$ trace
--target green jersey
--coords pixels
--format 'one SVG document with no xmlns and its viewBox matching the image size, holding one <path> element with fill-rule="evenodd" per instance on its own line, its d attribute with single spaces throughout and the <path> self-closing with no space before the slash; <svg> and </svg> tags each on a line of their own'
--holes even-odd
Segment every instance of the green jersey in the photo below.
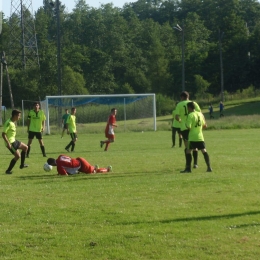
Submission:
<svg viewBox="0 0 260 260">
<path fill-rule="evenodd" d="M 70 114 L 65 114 L 62 116 L 63 124 L 65 125 L 67 121 L 67 117 L 68 118 Z"/>
<path fill-rule="evenodd" d="M 8 139 L 11 144 L 14 142 L 15 142 L 16 132 L 16 127 L 14 122 L 10 119 L 8 119 L 4 124 L 3 128 L 3 132 L 6 134 Z"/>
<path fill-rule="evenodd" d="M 185 123 L 187 119 L 188 113 L 187 103 L 192 102 L 195 104 L 195 111 L 201 112 L 199 105 L 196 102 L 188 100 L 184 100 L 184 101 L 179 102 L 176 107 L 176 115 L 180 115 L 179 116 L 181 120 L 180 125 L 181 131 L 183 131 L 187 129 Z"/>
<path fill-rule="evenodd" d="M 74 115 L 69 115 L 69 117 L 67 119 L 66 123 L 68 124 L 69 132 L 72 133 L 76 133 L 76 116 Z"/>
<path fill-rule="evenodd" d="M 203 114 L 200 112 L 195 111 L 190 113 L 189 114 L 187 118 L 186 125 L 189 129 L 190 128 L 189 134 L 188 141 L 192 141 L 196 142 L 200 141 L 204 141 L 204 139 L 202 130 L 204 123 L 205 125 L 205 120 Z"/>
<path fill-rule="evenodd" d="M 34 111 L 36 110 L 30 110 L 28 116 L 28 120 L 30 121 L 29 126 L 29 131 L 36 132 L 41 132 L 42 130 L 43 125 L 42 122 L 46 120 L 46 118 L 44 112 L 41 110 L 40 110 L 37 112 Z"/>
<path fill-rule="evenodd" d="M 172 111 L 172 119 L 173 117 L 172 127 L 176 128 L 180 128 L 181 127 L 180 122 L 179 122 L 175 119 L 176 113 L 176 109 Z"/>
</svg>

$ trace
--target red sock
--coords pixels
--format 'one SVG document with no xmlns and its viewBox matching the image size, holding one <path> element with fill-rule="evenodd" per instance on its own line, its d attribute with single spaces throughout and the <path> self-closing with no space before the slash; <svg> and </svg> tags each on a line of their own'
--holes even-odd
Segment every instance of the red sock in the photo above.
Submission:
<svg viewBox="0 0 260 260">
<path fill-rule="evenodd" d="M 110 142 L 111 141 L 107 141 L 105 142 L 106 144 L 105 151 L 108 149 Z"/>
<path fill-rule="evenodd" d="M 108 172 L 108 169 L 106 168 L 99 168 L 99 170 L 98 168 L 96 172 L 99 173 L 103 173 Z"/>
</svg>

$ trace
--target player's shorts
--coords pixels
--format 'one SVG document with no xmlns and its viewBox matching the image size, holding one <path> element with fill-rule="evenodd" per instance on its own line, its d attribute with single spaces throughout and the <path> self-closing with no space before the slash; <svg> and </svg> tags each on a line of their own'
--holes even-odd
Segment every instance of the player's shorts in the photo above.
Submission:
<svg viewBox="0 0 260 260">
<path fill-rule="evenodd" d="M 11 145 L 11 149 L 8 148 L 9 151 L 13 154 L 18 150 L 21 144 L 21 142 L 17 140 L 15 140 Z"/>
<path fill-rule="evenodd" d="M 78 138 L 76 133 L 70 133 L 71 139 L 73 140 Z"/>
<path fill-rule="evenodd" d="M 181 134 L 181 132 L 180 128 L 172 127 L 172 131 L 174 132 L 174 131 L 178 133 L 179 134 Z"/>
<path fill-rule="evenodd" d="M 110 141 L 114 141 L 115 139 L 115 135 L 111 134 L 105 133 L 106 139 L 107 137 Z"/>
<path fill-rule="evenodd" d="M 81 166 L 79 170 L 79 172 L 82 172 L 88 174 L 93 173 L 95 168 L 93 167 L 95 166 L 91 166 L 84 158 L 80 157 L 77 157 L 79 158 L 75 158 L 79 161 L 80 161 Z"/>
<path fill-rule="evenodd" d="M 195 149 L 201 150 L 206 148 L 205 143 L 204 141 L 196 141 L 198 142 L 193 141 L 189 141 L 188 146 L 188 147 L 190 150 Z"/>
<path fill-rule="evenodd" d="M 39 140 L 42 139 L 42 132 L 37 132 L 29 131 L 28 135 L 28 139 L 34 139 L 35 136 L 37 140 L 38 138 Z"/>
<path fill-rule="evenodd" d="M 63 129 L 67 130 L 68 129 L 68 125 L 66 124 L 64 124 L 63 127 Z"/>
<path fill-rule="evenodd" d="M 183 138 L 183 140 L 188 141 L 189 131 L 189 129 L 185 129 L 187 130 L 181 131 L 180 132 Z"/>
</svg>

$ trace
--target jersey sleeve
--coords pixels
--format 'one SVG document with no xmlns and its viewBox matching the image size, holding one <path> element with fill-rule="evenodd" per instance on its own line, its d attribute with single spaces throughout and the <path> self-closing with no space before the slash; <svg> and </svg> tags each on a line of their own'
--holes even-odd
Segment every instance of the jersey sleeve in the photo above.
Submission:
<svg viewBox="0 0 260 260">
<path fill-rule="evenodd" d="M 195 111 L 200 112 L 201 112 L 200 106 L 195 102 L 193 102 L 195 106 Z"/>
</svg>

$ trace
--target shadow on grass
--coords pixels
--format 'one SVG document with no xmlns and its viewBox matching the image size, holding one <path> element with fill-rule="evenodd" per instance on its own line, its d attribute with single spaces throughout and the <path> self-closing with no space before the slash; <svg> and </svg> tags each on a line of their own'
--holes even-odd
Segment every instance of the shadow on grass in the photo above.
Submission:
<svg viewBox="0 0 260 260">
<path fill-rule="evenodd" d="M 177 222 L 182 222 L 201 221 L 208 221 L 222 219 L 228 219 L 245 216 L 250 215 L 259 215 L 260 213 L 260 211 L 248 211 L 250 212 L 239 213 L 220 215 L 206 216 L 194 217 L 180 218 L 164 220 L 150 221 L 144 222 L 140 221 L 136 222 L 125 222 L 119 224 L 125 225 L 142 224 L 160 223 L 165 224 Z M 258 224 L 252 224 L 253 225 L 260 225 Z M 241 225 L 240 227 L 242 227 L 245 225 Z M 251 225 L 251 224 L 247 224 L 247 225 Z M 240 226 L 239 225 L 237 226 L 238 227 Z"/>
</svg>

